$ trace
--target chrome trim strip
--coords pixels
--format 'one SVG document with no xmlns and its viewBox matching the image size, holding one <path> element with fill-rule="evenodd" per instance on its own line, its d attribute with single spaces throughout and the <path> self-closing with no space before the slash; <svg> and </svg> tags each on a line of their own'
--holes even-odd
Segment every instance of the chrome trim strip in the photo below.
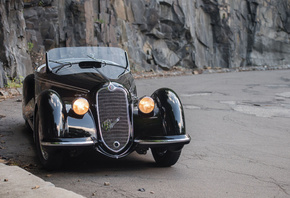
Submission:
<svg viewBox="0 0 290 198">
<path fill-rule="evenodd" d="M 41 142 L 41 145 L 44 146 L 89 146 L 94 145 L 94 142 L 92 141 L 88 141 L 84 142 Z"/>
<path fill-rule="evenodd" d="M 53 81 L 41 78 L 42 77 L 37 77 L 36 80 L 42 83 L 49 83 L 51 85 L 58 87 L 66 88 L 67 89 L 80 92 L 84 93 L 88 93 L 91 92 L 87 89 L 79 88 L 80 87 L 71 86 L 66 84 L 60 83 Z"/>
<path fill-rule="evenodd" d="M 138 139 L 140 140 L 134 140 L 135 143 L 142 145 L 151 145 L 168 144 L 185 143 L 185 144 L 190 142 L 191 139 L 189 135 L 185 135 L 185 137 L 184 138 L 174 139 L 165 139 L 155 140 L 151 139 L 145 140 L 147 139 L 143 140 Z"/>
</svg>

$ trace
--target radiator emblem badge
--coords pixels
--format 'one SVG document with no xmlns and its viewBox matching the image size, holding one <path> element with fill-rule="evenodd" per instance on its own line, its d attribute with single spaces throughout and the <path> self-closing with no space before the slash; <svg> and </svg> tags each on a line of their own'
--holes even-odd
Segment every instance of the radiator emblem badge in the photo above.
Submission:
<svg viewBox="0 0 290 198">
<path fill-rule="evenodd" d="M 105 131 L 109 131 L 120 121 L 120 117 L 118 117 L 118 118 L 114 120 L 108 119 L 104 121 L 101 125 L 101 126 Z"/>
<path fill-rule="evenodd" d="M 115 87 L 111 82 L 108 87 L 109 92 L 110 91 L 114 91 Z"/>
</svg>

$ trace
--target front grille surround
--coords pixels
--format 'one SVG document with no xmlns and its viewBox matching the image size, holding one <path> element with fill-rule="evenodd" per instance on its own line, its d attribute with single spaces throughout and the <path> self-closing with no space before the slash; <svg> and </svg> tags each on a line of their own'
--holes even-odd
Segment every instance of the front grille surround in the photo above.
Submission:
<svg viewBox="0 0 290 198">
<path fill-rule="evenodd" d="M 130 119 L 130 115 L 128 99 L 128 94 L 126 90 L 120 85 L 116 83 L 110 83 L 97 91 L 96 97 L 96 105 L 98 120 L 98 125 L 101 141 L 105 147 L 106 151 L 108 148 L 109 152 L 118 153 L 124 149 L 128 145 L 129 141 L 132 136 L 132 125 Z"/>
</svg>

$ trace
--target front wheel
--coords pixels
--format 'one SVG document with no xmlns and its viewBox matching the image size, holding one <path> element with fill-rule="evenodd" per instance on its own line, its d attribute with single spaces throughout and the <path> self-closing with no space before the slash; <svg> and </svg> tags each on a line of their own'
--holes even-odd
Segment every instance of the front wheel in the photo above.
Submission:
<svg viewBox="0 0 290 198">
<path fill-rule="evenodd" d="M 42 133 L 43 135 L 44 130 L 41 123 L 39 116 L 39 115 L 37 112 L 36 119 L 35 134 L 36 150 L 38 157 L 39 158 L 41 163 L 45 169 L 50 170 L 55 170 L 60 169 L 61 165 L 62 165 L 63 157 L 62 152 L 55 150 L 49 150 L 45 148 L 41 145 Z"/>
<path fill-rule="evenodd" d="M 157 165 L 161 167 L 169 167 L 173 165 L 177 162 L 179 158 L 181 153 L 181 149 L 174 151 L 176 150 L 171 150 L 167 148 L 151 148 L 152 154 Z"/>
</svg>

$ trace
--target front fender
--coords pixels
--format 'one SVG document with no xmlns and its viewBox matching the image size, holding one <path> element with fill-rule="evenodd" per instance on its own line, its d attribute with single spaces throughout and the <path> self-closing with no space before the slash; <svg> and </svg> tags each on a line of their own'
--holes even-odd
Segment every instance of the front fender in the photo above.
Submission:
<svg viewBox="0 0 290 198">
<path fill-rule="evenodd" d="M 162 88 L 157 90 L 153 93 L 151 97 L 155 100 L 157 107 L 159 110 L 162 122 L 164 135 L 168 136 L 173 135 L 185 135 L 186 131 L 185 130 L 185 121 L 183 107 L 181 102 L 179 98 L 176 93 L 172 90 L 167 88 Z"/>
<path fill-rule="evenodd" d="M 46 90 L 39 95 L 37 99 L 37 107 L 40 121 L 43 126 L 43 134 L 41 134 L 43 138 L 43 140 L 48 139 L 60 137 L 65 133 L 65 129 L 66 111 L 64 103 L 60 98 L 60 96 L 55 91 L 51 90 Z"/>
</svg>

